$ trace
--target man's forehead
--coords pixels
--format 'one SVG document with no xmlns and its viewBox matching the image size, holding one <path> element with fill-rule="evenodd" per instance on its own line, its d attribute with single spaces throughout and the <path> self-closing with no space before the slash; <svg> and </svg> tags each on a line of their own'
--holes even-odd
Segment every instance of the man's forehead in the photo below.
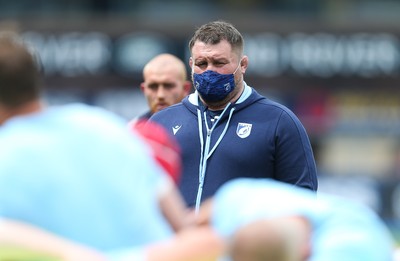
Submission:
<svg viewBox="0 0 400 261">
<path fill-rule="evenodd" d="M 196 41 L 192 49 L 192 55 L 194 59 L 198 58 L 210 56 L 214 57 L 226 58 L 232 56 L 232 48 L 230 44 L 225 40 L 222 41 L 216 44 L 208 44 L 200 41 Z"/>
<path fill-rule="evenodd" d="M 182 81 L 182 77 L 180 73 L 174 70 L 159 70 L 161 71 L 156 71 L 153 73 L 148 73 L 150 74 L 146 75 L 145 80 L 147 83 L 156 82 L 168 82 L 172 83 L 175 82 Z"/>
<path fill-rule="evenodd" d="M 152 67 L 147 69 L 149 70 L 144 71 L 144 75 L 147 77 L 155 76 L 159 77 L 160 76 L 167 76 L 167 75 L 173 78 L 177 78 L 181 77 L 182 74 L 185 73 L 180 67 L 175 64 L 169 64 L 169 65 L 162 67 Z"/>
</svg>

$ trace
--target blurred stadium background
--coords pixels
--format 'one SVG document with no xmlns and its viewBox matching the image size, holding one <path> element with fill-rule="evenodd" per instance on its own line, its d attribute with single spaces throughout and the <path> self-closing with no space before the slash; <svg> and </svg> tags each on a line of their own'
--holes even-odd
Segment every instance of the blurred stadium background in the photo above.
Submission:
<svg viewBox="0 0 400 261">
<path fill-rule="evenodd" d="M 321 191 L 337 193 L 368 204 L 386 220 L 396 234 L 399 229 L 400 207 L 400 1 L 390 0 L 307 0 L 303 1 L 295 0 L 210 0 L 196 1 L 174 0 L 12 0 L 0 0 L 0 31 L 18 31 L 38 52 L 42 63 L 47 95 L 51 104 L 79 101 L 103 107 L 130 119 L 145 111 L 147 107 L 139 88 L 142 78 L 141 71 L 144 64 L 155 55 L 162 52 L 174 53 L 185 61 L 189 58 L 187 44 L 195 28 L 208 21 L 222 19 L 233 23 L 244 35 L 246 42 L 246 52 L 250 60 L 250 67 L 246 75 L 246 82 L 263 94 L 279 101 L 291 108 L 303 122 L 310 136 L 318 165 Z"/>
</svg>

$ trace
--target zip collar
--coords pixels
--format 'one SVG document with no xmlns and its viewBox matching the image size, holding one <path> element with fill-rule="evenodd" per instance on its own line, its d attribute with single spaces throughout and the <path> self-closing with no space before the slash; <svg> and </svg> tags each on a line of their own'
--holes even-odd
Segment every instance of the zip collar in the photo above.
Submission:
<svg viewBox="0 0 400 261">
<path fill-rule="evenodd" d="M 222 140 L 225 135 L 227 130 L 234 111 L 235 111 L 235 107 L 231 107 L 231 103 L 228 103 L 224 109 L 220 116 L 212 126 L 210 129 L 208 125 L 206 111 L 201 111 L 199 107 L 197 109 L 198 128 L 200 143 L 201 151 L 199 167 L 199 184 L 197 194 L 195 208 L 195 212 L 197 216 L 200 208 L 202 194 L 206 173 L 208 160 L 214 152 Z M 211 139 L 212 133 L 215 128 L 228 110 L 230 106 L 229 116 L 224 128 L 218 139 L 211 149 Z M 206 138 L 203 137 L 203 121 L 206 128 Z"/>
</svg>

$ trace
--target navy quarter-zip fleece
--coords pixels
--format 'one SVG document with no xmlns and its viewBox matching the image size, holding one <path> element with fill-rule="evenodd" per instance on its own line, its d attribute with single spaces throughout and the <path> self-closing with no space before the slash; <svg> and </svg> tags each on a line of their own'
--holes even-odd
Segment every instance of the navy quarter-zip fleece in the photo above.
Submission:
<svg viewBox="0 0 400 261">
<path fill-rule="evenodd" d="M 183 170 L 179 188 L 188 206 L 193 207 L 214 194 L 219 187 L 227 181 L 240 177 L 270 178 L 316 191 L 318 186 L 315 161 L 308 136 L 303 126 L 295 114 L 286 107 L 261 96 L 256 90 L 246 85 L 243 94 L 235 104 L 229 104 L 216 122 L 212 124 L 206 107 L 200 105 L 197 92 L 188 96 L 180 103 L 164 109 L 153 115 L 150 119 L 164 126 L 178 141 L 182 149 Z"/>
</svg>

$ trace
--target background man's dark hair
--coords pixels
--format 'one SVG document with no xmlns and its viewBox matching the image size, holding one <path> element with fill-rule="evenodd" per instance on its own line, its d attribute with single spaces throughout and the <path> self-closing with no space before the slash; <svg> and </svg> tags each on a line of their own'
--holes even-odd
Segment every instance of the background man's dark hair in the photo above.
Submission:
<svg viewBox="0 0 400 261">
<path fill-rule="evenodd" d="M 36 62 L 35 58 L 27 46 L 23 44 L 22 40 L 15 35 L 10 33 L 0 33 L 0 103 L 4 106 L 10 108 L 14 108 L 31 101 L 38 99 L 41 93 L 40 75 L 38 65 Z"/>
</svg>

